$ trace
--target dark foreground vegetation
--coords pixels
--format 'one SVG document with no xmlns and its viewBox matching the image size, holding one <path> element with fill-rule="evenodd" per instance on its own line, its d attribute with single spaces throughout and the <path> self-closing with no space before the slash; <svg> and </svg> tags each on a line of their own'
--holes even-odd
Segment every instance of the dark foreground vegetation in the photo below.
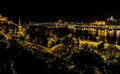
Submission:
<svg viewBox="0 0 120 74">
<path fill-rule="evenodd" d="M 77 47 L 70 48 L 66 45 L 63 46 L 59 48 L 60 50 L 61 51 L 57 50 L 56 52 L 61 55 L 57 56 L 52 56 L 48 53 L 43 53 L 35 50 L 37 49 L 29 48 L 24 46 L 14 37 L 7 41 L 3 39 L 5 38 L 1 35 L 0 38 L 1 38 L 0 43 L 0 74 L 42 74 L 40 73 L 45 74 L 119 74 L 120 72 L 119 67 L 120 69 L 120 51 L 113 45 L 112 44 L 105 48 L 104 47 L 101 43 L 97 47 L 93 45 L 84 44 Z M 34 51 L 31 51 L 32 50 Z M 96 51 L 98 52 L 95 52 Z M 50 61 L 51 60 L 53 61 Z"/>
</svg>

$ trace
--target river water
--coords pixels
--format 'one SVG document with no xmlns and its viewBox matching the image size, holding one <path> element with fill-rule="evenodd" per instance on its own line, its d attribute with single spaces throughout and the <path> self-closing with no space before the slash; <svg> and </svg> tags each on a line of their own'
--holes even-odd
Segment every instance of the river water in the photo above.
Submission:
<svg viewBox="0 0 120 74">
<path fill-rule="evenodd" d="M 116 44 L 120 45 L 120 30 L 114 30 L 104 29 L 90 28 L 80 28 L 82 29 L 77 29 L 75 33 L 76 38 L 77 37 L 81 37 L 79 38 L 87 40 L 96 41 L 97 42 L 98 41 L 102 41 L 112 44 Z"/>
</svg>

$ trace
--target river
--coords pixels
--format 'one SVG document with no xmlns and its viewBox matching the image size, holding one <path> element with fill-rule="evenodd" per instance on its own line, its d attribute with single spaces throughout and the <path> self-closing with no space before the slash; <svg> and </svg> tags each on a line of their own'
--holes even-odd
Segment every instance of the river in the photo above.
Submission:
<svg viewBox="0 0 120 74">
<path fill-rule="evenodd" d="M 113 44 L 117 44 L 120 45 L 120 30 L 114 30 L 110 29 L 112 30 L 108 29 L 104 29 L 92 28 L 80 28 L 79 30 L 78 28 L 75 32 L 75 36 L 78 37 L 80 37 L 82 39 L 94 41 L 98 42 L 96 41 L 103 41 L 107 43 Z"/>
</svg>

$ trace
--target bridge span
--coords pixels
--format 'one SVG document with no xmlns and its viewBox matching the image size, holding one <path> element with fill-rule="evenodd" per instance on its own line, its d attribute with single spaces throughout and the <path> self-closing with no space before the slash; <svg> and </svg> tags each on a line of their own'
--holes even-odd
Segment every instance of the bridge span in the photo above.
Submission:
<svg viewBox="0 0 120 74">
<path fill-rule="evenodd" d="M 51 23 L 47 22 L 49 23 L 34 23 L 30 26 L 43 26 L 47 28 L 60 28 L 67 27 L 71 29 L 77 28 L 75 29 L 86 28 L 92 28 L 103 29 L 107 29 L 118 30 L 116 29 L 120 30 L 120 25 L 99 25 L 85 24 L 69 24 L 71 23 L 67 24 L 59 24 L 56 22 L 49 22 Z"/>
</svg>

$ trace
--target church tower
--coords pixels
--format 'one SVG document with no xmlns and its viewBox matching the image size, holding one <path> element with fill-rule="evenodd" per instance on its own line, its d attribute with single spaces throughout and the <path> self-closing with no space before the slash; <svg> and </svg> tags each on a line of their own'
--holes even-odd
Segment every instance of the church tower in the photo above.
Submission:
<svg viewBox="0 0 120 74">
<path fill-rule="evenodd" d="M 23 35 L 23 28 L 20 21 L 20 17 L 18 23 L 18 33 L 19 37 L 21 35 Z"/>
<path fill-rule="evenodd" d="M 22 30 L 22 26 L 20 21 L 20 17 L 19 19 L 18 24 L 18 31 L 21 32 Z"/>
</svg>

